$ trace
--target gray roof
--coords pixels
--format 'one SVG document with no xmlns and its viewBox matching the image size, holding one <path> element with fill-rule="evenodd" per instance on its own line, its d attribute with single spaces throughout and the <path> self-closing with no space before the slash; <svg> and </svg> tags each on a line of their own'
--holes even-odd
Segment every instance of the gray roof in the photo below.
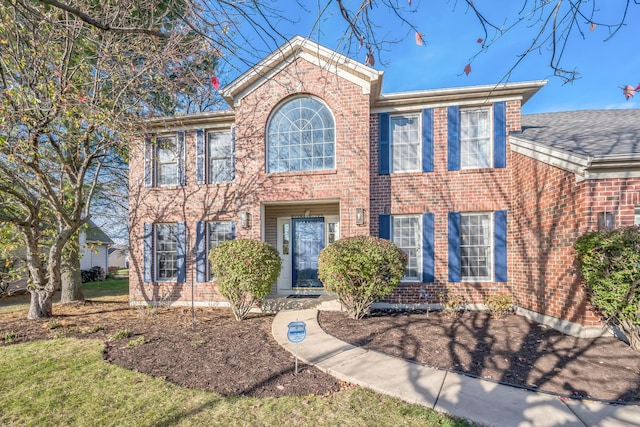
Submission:
<svg viewBox="0 0 640 427">
<path fill-rule="evenodd" d="M 588 110 L 522 115 L 522 133 L 513 133 L 514 136 L 547 146 L 568 151 L 574 154 L 585 156 L 632 155 L 640 152 L 640 109 L 623 109 L 619 110 Z"/>
<path fill-rule="evenodd" d="M 87 224 L 87 228 L 85 233 L 85 240 L 88 242 L 100 242 L 106 244 L 115 244 L 96 224 L 89 220 Z"/>
</svg>

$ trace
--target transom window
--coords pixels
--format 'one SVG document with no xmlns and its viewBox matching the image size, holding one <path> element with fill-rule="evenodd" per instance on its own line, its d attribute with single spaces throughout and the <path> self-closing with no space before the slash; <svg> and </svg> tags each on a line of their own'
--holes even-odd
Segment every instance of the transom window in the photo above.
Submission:
<svg viewBox="0 0 640 427">
<path fill-rule="evenodd" d="M 176 225 L 175 223 L 155 224 L 155 242 L 156 276 L 156 280 L 161 281 L 165 281 L 176 280 L 177 276 L 177 248 Z"/>
<path fill-rule="evenodd" d="M 273 114 L 269 122 L 267 132 L 267 173 L 279 172 L 325 170 L 335 169 L 335 124 L 332 114 L 326 105 L 313 97 L 297 97 L 281 105 Z"/>
<path fill-rule="evenodd" d="M 158 186 L 178 185 L 178 159 L 179 159 L 177 142 L 175 137 L 158 137 L 156 140 L 156 181 Z"/>
<path fill-rule="evenodd" d="M 491 108 L 482 108 L 480 109 L 466 109 L 460 111 L 460 169 L 481 168 L 487 168 L 492 167 L 492 145 Z"/>
<path fill-rule="evenodd" d="M 392 116 L 390 119 L 391 133 L 390 131 L 392 151 L 391 153 L 392 159 L 392 168 L 391 172 L 413 172 L 421 170 L 421 146 L 420 123 L 419 116 Z"/>
<path fill-rule="evenodd" d="M 492 241 L 493 243 L 492 217 L 492 213 L 462 213 L 460 217 L 460 256 L 461 274 L 462 280 L 484 280 L 488 281 L 492 280 Z"/>
<path fill-rule="evenodd" d="M 405 273 L 403 280 L 412 281 L 420 281 L 421 275 L 421 263 L 422 255 L 421 238 L 422 234 L 419 216 L 392 216 L 392 241 L 402 250 L 407 254 L 408 258 Z"/>
<path fill-rule="evenodd" d="M 232 133 L 230 132 L 210 132 L 207 134 L 208 146 L 208 159 L 209 163 L 208 174 L 208 183 L 229 182 L 233 181 L 234 174 Z"/>
</svg>

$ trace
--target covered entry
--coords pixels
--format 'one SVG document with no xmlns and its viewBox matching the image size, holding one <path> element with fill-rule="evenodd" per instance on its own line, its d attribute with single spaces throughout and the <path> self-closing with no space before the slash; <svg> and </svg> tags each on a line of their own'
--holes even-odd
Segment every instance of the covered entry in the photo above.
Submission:
<svg viewBox="0 0 640 427">
<path fill-rule="evenodd" d="M 322 290 L 323 286 L 318 277 L 318 258 L 321 250 L 327 245 L 338 239 L 340 227 L 339 218 L 339 202 L 331 203 L 313 203 L 294 205 L 271 205 L 265 206 L 265 233 L 266 241 L 276 247 L 282 260 L 282 270 L 273 293 L 283 294 L 300 293 Z"/>
</svg>

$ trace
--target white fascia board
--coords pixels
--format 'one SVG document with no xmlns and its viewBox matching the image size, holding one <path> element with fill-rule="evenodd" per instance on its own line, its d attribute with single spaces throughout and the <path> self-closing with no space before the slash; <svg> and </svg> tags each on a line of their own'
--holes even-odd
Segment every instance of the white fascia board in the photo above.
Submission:
<svg viewBox="0 0 640 427">
<path fill-rule="evenodd" d="M 590 166 L 590 158 L 581 156 L 562 150 L 542 145 L 510 135 L 509 137 L 510 149 L 515 152 L 545 163 L 562 169 L 574 173 L 577 181 L 582 181 L 585 177 L 585 170 Z"/>
<path fill-rule="evenodd" d="M 497 97 L 489 99 L 475 99 L 471 98 L 446 100 L 429 101 L 424 99 L 420 99 L 412 103 L 408 100 L 402 100 L 395 104 L 389 102 L 384 106 L 374 107 L 370 109 L 371 114 L 386 113 L 401 113 L 416 112 L 426 108 L 433 108 L 446 107 L 454 105 L 462 108 L 469 107 L 488 106 L 495 102 L 518 100 L 522 99 L 521 95 L 509 96 Z"/>
<path fill-rule="evenodd" d="M 382 72 L 378 71 L 300 36 L 296 36 L 276 50 L 226 87 L 221 93 L 228 103 L 236 106 L 240 105 L 240 100 L 297 58 L 300 57 L 320 67 L 336 73 L 340 76 L 359 85 L 363 88 L 363 94 L 369 94 L 371 83 L 378 80 L 382 77 Z"/>
<path fill-rule="evenodd" d="M 203 128 L 229 128 L 235 121 L 235 112 L 228 110 L 220 111 L 201 113 L 179 116 L 173 116 L 150 119 L 145 121 L 145 132 L 162 130 L 160 131 L 165 132 L 176 130 L 185 130 Z"/>
</svg>

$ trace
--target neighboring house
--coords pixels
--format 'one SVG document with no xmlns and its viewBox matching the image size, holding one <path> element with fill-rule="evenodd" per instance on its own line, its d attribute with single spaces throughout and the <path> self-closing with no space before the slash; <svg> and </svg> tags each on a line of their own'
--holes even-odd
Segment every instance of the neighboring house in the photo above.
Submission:
<svg viewBox="0 0 640 427">
<path fill-rule="evenodd" d="M 114 245 L 108 249 L 108 263 L 109 267 L 126 268 L 128 268 L 129 260 L 129 253 L 128 246 L 124 245 Z"/>
<path fill-rule="evenodd" d="M 577 278 L 571 247 L 574 239 L 584 231 L 597 228 L 597 217 L 602 211 L 606 222 L 614 212 L 615 224 L 632 223 L 636 201 L 633 147 L 609 160 L 587 151 L 573 154 L 556 136 L 567 134 L 541 115 L 521 117 L 521 106 L 544 85 L 544 81 L 381 94 L 383 73 L 296 36 L 221 91 L 232 110 L 150 120 L 145 138 L 130 146 L 130 299 L 134 305 L 164 298 L 178 304 L 191 304 L 192 291 L 197 305 L 224 305 L 206 261 L 207 252 L 221 241 L 237 238 L 263 239 L 279 250 L 284 266 L 271 294 L 319 293 L 323 287 L 316 274 L 319 250 L 341 237 L 368 234 L 391 239 L 410 256 L 404 281 L 381 305 L 409 305 L 435 303 L 448 286 L 472 304 L 482 304 L 487 296 L 499 293 L 512 293 L 521 313 L 581 336 L 600 333 L 600 325 Z M 596 144 L 607 145 L 611 134 L 605 131 Z M 522 131 L 521 120 L 540 121 Z M 592 120 L 586 123 L 594 128 L 609 119 Z M 585 125 L 578 130 L 594 136 Z M 615 159 L 617 168 L 607 169 Z"/>
<path fill-rule="evenodd" d="M 108 255 L 108 248 L 115 243 L 97 226 L 89 219 L 86 228 L 81 228 L 79 239 L 81 253 L 80 256 L 80 266 L 81 270 L 89 270 L 97 266 L 103 268 L 105 275 L 108 271 L 109 264 Z"/>
</svg>

